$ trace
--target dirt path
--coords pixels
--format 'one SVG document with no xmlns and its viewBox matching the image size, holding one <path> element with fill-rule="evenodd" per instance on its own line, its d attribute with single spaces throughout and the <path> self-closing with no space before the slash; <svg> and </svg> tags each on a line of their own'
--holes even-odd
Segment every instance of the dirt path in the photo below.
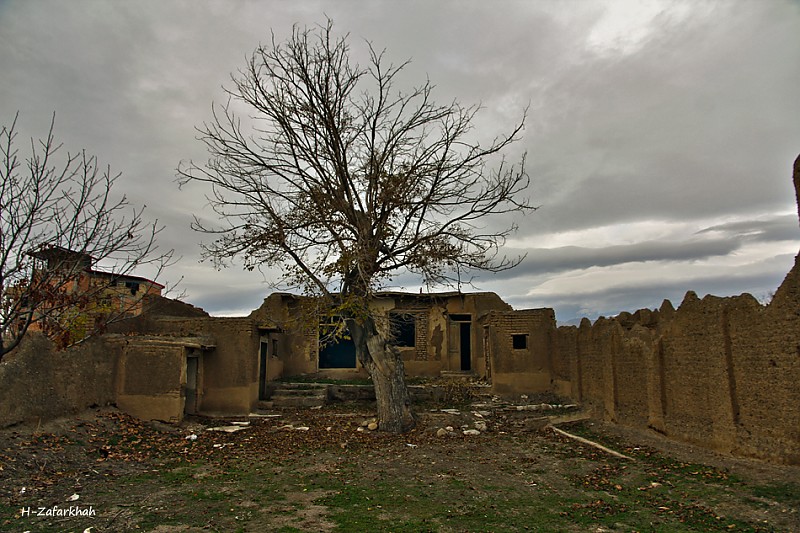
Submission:
<svg viewBox="0 0 800 533">
<path fill-rule="evenodd" d="M 364 428 L 372 413 L 362 407 L 341 406 L 315 410 L 281 412 L 279 416 L 253 419 L 246 425 L 199 419 L 178 427 L 138 421 L 112 410 L 101 410 L 35 427 L 17 427 L 0 431 L 0 529 L 4 531 L 205 531 L 717 531 L 800 531 L 800 469 L 719 456 L 648 434 L 592 422 L 567 425 L 567 429 L 632 457 L 632 461 L 621 460 L 545 429 L 538 414 L 480 409 L 423 411 L 418 429 L 397 437 Z M 227 431 L 211 431 L 211 427 L 225 423 Z M 43 508 L 50 516 L 34 516 Z"/>
</svg>

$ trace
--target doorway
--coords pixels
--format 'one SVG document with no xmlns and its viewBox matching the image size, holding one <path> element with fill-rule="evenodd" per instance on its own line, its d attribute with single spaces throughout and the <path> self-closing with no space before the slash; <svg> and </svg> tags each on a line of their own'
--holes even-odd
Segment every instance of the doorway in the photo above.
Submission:
<svg viewBox="0 0 800 533">
<path fill-rule="evenodd" d="M 268 355 L 269 345 L 268 341 L 261 340 L 260 344 L 259 359 L 259 400 L 267 400 L 267 389 L 266 385 L 267 381 L 267 373 Z"/>
<path fill-rule="evenodd" d="M 198 393 L 197 395 L 198 387 L 199 357 L 190 355 L 186 358 L 186 377 L 185 396 L 184 413 L 191 415 L 196 414 L 198 409 L 197 403 Z"/>
<path fill-rule="evenodd" d="M 464 322 L 460 324 L 460 362 L 461 366 L 460 370 L 465 371 L 471 371 L 471 323 Z"/>
<path fill-rule="evenodd" d="M 472 318 L 470 314 L 449 314 L 450 343 L 449 350 L 451 357 L 452 364 L 458 364 L 459 371 L 472 371 L 472 366 L 471 362 L 472 356 L 471 346 L 472 332 Z"/>
</svg>

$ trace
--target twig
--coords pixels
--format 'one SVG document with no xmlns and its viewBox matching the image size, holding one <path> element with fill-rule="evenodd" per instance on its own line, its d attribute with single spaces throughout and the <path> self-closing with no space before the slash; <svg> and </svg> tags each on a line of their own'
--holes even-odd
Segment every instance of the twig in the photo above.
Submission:
<svg viewBox="0 0 800 533">
<path fill-rule="evenodd" d="M 555 427 L 551 426 L 552 430 L 561 435 L 577 441 L 583 444 L 589 445 L 615 457 L 627 460 L 633 460 L 635 459 L 610 449 L 602 445 L 584 438 L 574 435 Z"/>
</svg>

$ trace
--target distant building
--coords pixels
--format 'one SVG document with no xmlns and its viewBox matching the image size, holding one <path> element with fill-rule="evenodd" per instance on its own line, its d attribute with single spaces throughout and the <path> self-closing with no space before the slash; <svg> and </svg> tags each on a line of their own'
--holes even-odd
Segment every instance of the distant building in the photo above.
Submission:
<svg viewBox="0 0 800 533">
<path fill-rule="evenodd" d="M 54 246 L 28 253 L 35 260 L 31 286 L 38 288 L 27 291 L 17 289 L 21 297 L 29 301 L 34 297 L 38 300 L 29 330 L 51 333 L 55 330 L 69 330 L 72 338 L 67 341 L 81 340 L 95 325 L 124 317 L 138 316 L 142 311 L 142 300 L 145 295 L 160 296 L 164 285 L 143 277 L 97 270 L 92 267 L 96 261 L 90 254 Z M 58 313 L 51 313 L 56 308 L 60 309 Z M 59 318 L 49 318 L 53 315 Z"/>
</svg>

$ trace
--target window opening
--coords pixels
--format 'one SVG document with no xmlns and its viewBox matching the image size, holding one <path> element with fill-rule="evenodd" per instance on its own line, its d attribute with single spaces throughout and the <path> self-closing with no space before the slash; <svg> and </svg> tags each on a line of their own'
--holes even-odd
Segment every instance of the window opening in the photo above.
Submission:
<svg viewBox="0 0 800 533">
<path fill-rule="evenodd" d="M 512 348 L 516 350 L 522 350 L 528 348 L 528 334 L 512 334 Z"/>
<path fill-rule="evenodd" d="M 409 313 L 394 312 L 390 314 L 390 324 L 392 334 L 396 347 L 416 347 L 416 315 Z"/>
</svg>

